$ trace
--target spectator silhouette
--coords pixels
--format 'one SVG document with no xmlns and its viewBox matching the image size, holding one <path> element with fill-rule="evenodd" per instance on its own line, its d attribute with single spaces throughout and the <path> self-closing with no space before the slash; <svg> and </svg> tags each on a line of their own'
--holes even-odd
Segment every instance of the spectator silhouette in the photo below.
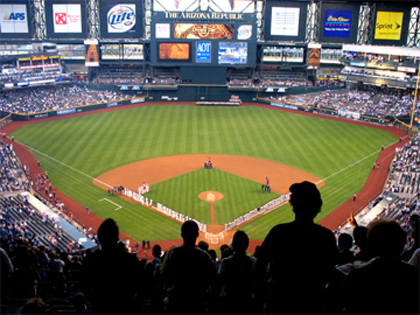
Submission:
<svg viewBox="0 0 420 315">
<path fill-rule="evenodd" d="M 369 250 L 367 240 L 367 233 L 368 231 L 367 227 L 363 226 L 357 226 L 353 229 L 353 233 L 354 243 L 359 247 L 359 251 L 355 253 L 355 265 L 357 263 L 356 262 L 361 263 L 366 262 L 373 258 L 373 257 Z"/>
<path fill-rule="evenodd" d="M 10 295 L 10 290 L 12 282 L 11 281 L 14 270 L 14 268 L 9 256 L 6 251 L 1 246 L 0 248 L 0 264 L 1 268 L 0 271 L 1 275 L 0 282 L 0 295 L 1 301 L 5 301 L 8 299 L 8 295 Z M 0 313 L 4 314 L 3 303 L 2 304 L 1 310 L 2 312 Z"/>
<path fill-rule="evenodd" d="M 20 314 L 47 314 L 47 305 L 43 299 L 39 297 L 35 297 L 28 300 L 27 300 L 25 304 L 21 310 Z"/>
<path fill-rule="evenodd" d="M 272 228 L 257 253 L 257 261 L 254 267 L 257 291 L 256 292 L 257 302 L 261 305 L 266 302 L 265 313 L 318 313 L 322 311 L 322 299 L 326 285 L 337 261 L 338 250 L 333 232 L 324 227 L 314 223 L 314 219 L 321 209 L 322 203 L 321 195 L 315 184 L 306 181 L 291 185 L 289 189 L 291 193 L 290 200 L 295 216 L 294 222 L 280 224 Z M 258 279 L 267 279 L 268 287 Z M 266 275 L 268 265 L 270 269 Z"/>
<path fill-rule="evenodd" d="M 152 253 L 153 259 L 145 265 L 144 272 L 144 279 L 143 283 L 144 293 L 146 299 L 150 299 L 150 303 L 151 311 L 155 313 L 158 309 L 158 306 L 161 302 L 160 298 L 161 296 L 161 292 L 158 281 L 156 281 L 155 277 L 155 273 L 160 267 L 162 262 L 161 259 L 162 251 L 160 245 L 157 244 L 153 246 Z"/>
<path fill-rule="evenodd" d="M 98 230 L 98 239 L 101 245 L 101 249 L 94 252 L 87 256 L 83 262 L 82 275 L 84 291 L 86 298 L 92 302 L 93 312 L 101 314 L 112 313 L 122 314 L 123 313 L 137 313 L 139 302 L 135 299 L 139 291 L 141 279 L 141 271 L 143 267 L 136 255 L 128 253 L 119 249 L 118 245 L 119 235 L 119 229 L 117 224 L 114 220 L 109 218 L 104 221 L 100 226 Z"/>
<path fill-rule="evenodd" d="M 352 251 L 351 250 L 353 243 L 353 239 L 351 235 L 347 233 L 341 233 L 338 238 L 339 255 L 338 259 L 338 263 L 339 265 L 343 265 L 348 263 L 352 263 L 355 261 L 355 257 Z"/>
<path fill-rule="evenodd" d="M 418 248 L 414 253 L 409 261 L 409 264 L 413 265 L 417 270 L 419 270 L 420 264 L 420 249 Z"/>
<path fill-rule="evenodd" d="M 209 245 L 208 243 L 204 241 L 200 241 L 197 246 L 204 251 L 207 252 L 209 251 Z"/>
<path fill-rule="evenodd" d="M 196 247 L 196 241 L 199 235 L 199 229 L 197 224 L 193 221 L 186 221 L 182 226 L 181 231 L 181 235 L 183 239 L 183 245 L 171 248 L 165 255 L 161 269 L 161 274 L 166 285 L 166 296 L 165 300 L 167 313 L 202 313 L 206 312 L 206 302 L 210 285 L 214 283 L 217 274 L 215 266 L 208 253 Z"/>
<path fill-rule="evenodd" d="M 407 250 L 403 252 L 402 256 L 402 260 L 407 261 L 409 261 L 413 255 L 415 251 L 419 248 L 420 240 L 420 226 L 419 215 L 415 214 L 414 214 L 410 216 L 411 234 L 412 235 L 410 235 L 413 241 L 411 247 Z"/>
<path fill-rule="evenodd" d="M 222 260 L 221 261 L 218 272 L 220 277 L 220 281 L 223 286 L 221 294 L 221 313 L 235 313 L 240 314 L 249 313 L 252 308 L 252 268 L 257 258 L 247 255 L 246 251 L 249 245 L 249 239 L 246 233 L 242 231 L 238 231 L 234 234 L 232 242 L 233 255 Z"/>
<path fill-rule="evenodd" d="M 415 267 L 401 260 L 400 256 L 406 242 L 406 233 L 396 221 L 388 219 L 380 219 L 370 224 L 367 237 L 369 247 L 375 257 L 368 262 L 355 267 L 349 274 L 347 283 L 345 289 L 345 311 L 349 313 L 404 314 L 414 313 L 419 314 L 419 274 Z"/>
</svg>

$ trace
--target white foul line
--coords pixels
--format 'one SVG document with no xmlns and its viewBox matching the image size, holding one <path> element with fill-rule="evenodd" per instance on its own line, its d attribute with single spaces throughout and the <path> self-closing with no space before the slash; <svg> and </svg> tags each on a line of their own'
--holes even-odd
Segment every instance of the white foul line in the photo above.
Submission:
<svg viewBox="0 0 420 315">
<path fill-rule="evenodd" d="M 314 184 L 319 184 L 332 177 L 355 165 L 372 156 L 373 155 L 374 155 L 381 151 L 382 150 L 377 150 L 371 154 L 367 156 L 366 156 L 358 161 L 355 162 L 340 170 L 326 177 L 322 180 Z M 386 147 L 388 147 L 395 144 L 396 143 L 400 141 L 398 140 L 388 146 Z"/>
<path fill-rule="evenodd" d="M 62 162 L 57 160 L 52 157 L 37 150 L 21 143 L 19 144 L 21 144 L 28 148 L 28 149 L 46 157 L 68 168 L 85 176 L 106 186 L 110 188 L 112 188 L 114 187 L 95 178 L 74 168 Z"/>
<path fill-rule="evenodd" d="M 98 202 L 104 201 L 104 200 L 117 206 L 119 207 L 113 210 L 115 210 L 115 211 L 120 209 L 123 207 L 111 201 L 106 198 L 102 198 L 104 199 L 98 200 Z"/>
</svg>

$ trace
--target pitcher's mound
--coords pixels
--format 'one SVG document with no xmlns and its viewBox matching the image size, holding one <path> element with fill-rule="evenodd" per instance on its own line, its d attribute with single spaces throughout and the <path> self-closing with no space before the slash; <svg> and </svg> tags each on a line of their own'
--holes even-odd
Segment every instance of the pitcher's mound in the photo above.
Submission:
<svg viewBox="0 0 420 315">
<path fill-rule="evenodd" d="M 211 202 L 220 200 L 224 198 L 224 195 L 218 192 L 212 191 L 207 191 L 200 193 L 198 196 L 200 199 L 206 201 Z"/>
</svg>

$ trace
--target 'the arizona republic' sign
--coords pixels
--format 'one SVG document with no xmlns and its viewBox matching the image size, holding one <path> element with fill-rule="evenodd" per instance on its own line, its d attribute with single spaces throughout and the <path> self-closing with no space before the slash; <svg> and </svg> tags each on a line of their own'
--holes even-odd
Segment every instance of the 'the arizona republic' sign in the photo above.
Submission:
<svg viewBox="0 0 420 315">
<path fill-rule="evenodd" d="M 107 25 L 108 33 L 124 33 L 135 32 L 136 18 L 136 4 L 117 4 L 110 9 L 107 14 Z"/>
</svg>

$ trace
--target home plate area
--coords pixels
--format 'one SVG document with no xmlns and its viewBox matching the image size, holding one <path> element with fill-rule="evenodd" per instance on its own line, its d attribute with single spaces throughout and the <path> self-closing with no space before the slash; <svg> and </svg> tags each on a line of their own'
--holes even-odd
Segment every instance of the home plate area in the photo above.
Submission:
<svg viewBox="0 0 420 315">
<path fill-rule="evenodd" d="M 223 240 L 224 238 L 224 234 L 225 233 L 221 232 L 216 234 L 210 233 L 205 233 L 205 238 L 209 240 L 211 244 L 219 244 L 219 240 Z"/>
</svg>

